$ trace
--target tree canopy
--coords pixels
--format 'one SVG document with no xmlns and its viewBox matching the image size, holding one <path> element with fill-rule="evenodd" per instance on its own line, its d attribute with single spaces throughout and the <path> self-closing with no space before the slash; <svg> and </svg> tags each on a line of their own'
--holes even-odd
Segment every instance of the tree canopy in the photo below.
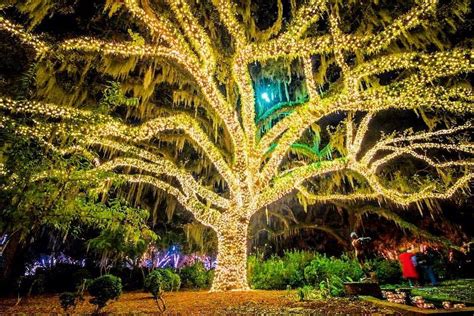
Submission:
<svg viewBox="0 0 474 316">
<path fill-rule="evenodd" d="M 47 163 L 44 168 L 29 168 L 28 183 L 55 181 L 69 183 L 76 178 L 87 186 L 83 192 L 106 196 L 117 187 L 128 192 L 128 198 L 136 204 L 147 194 L 152 194 L 157 202 L 165 199 L 170 214 L 178 204 L 190 211 L 197 220 L 217 232 L 219 252 L 213 290 L 244 289 L 248 287 L 246 278 L 247 230 L 251 216 L 259 210 L 274 207 L 285 195 L 296 194 L 301 205 L 347 201 L 391 203 L 406 207 L 431 208 L 434 200 L 454 198 L 457 193 L 468 193 L 473 177 L 472 111 L 472 90 L 469 79 L 473 68 L 471 47 L 462 32 L 463 17 L 469 12 L 468 0 L 371 1 L 307 0 L 275 1 L 272 5 L 263 1 L 108 0 L 103 3 L 76 1 L 9 1 L 2 5 L 0 29 L 26 48 L 30 67 L 18 92 L 8 91 L 0 98 L 1 124 L 12 135 L 23 137 L 40 146 L 31 153 L 57 157 L 59 163 Z M 7 176 L 3 190 L 19 189 L 12 179 L 20 177 L 13 167 L 3 163 L 1 173 Z"/>
</svg>

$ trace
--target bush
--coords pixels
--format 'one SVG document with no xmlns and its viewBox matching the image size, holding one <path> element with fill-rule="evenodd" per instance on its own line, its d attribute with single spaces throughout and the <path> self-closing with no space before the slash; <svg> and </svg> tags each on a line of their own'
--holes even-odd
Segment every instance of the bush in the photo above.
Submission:
<svg viewBox="0 0 474 316">
<path fill-rule="evenodd" d="M 181 279 L 181 283 L 182 287 L 187 288 L 208 288 L 212 281 L 213 272 L 206 270 L 202 262 L 197 262 L 192 265 L 184 267 L 179 271 L 179 275 Z"/>
<path fill-rule="evenodd" d="M 149 286 L 151 281 L 155 279 L 160 281 L 160 286 L 163 291 L 178 291 L 181 285 L 181 280 L 180 276 L 171 269 L 155 269 L 145 278 L 145 282 L 144 286 L 146 290 Z M 155 276 L 155 274 L 160 276 Z"/>
<path fill-rule="evenodd" d="M 145 290 L 152 294 L 153 297 L 158 305 L 159 310 L 163 312 L 166 308 L 162 295 L 162 294 L 164 290 L 164 285 L 165 281 L 162 272 L 163 270 L 154 270 L 145 278 L 144 285 Z M 162 307 L 160 306 L 159 301 L 163 302 L 162 303 Z"/>
<path fill-rule="evenodd" d="M 122 292 L 122 283 L 120 278 L 112 275 L 107 274 L 97 278 L 92 281 L 88 288 L 89 294 L 94 297 L 89 301 L 93 304 L 97 305 L 97 312 L 105 306 L 109 300 L 114 300 L 118 299 Z"/>
<path fill-rule="evenodd" d="M 296 291 L 299 301 L 303 301 L 320 299 L 324 299 L 328 297 L 329 293 L 323 289 L 315 289 L 314 287 L 307 285 L 305 285 L 305 286 L 297 288 L 297 291 Z"/>
<path fill-rule="evenodd" d="M 172 270 L 170 269 L 162 269 L 158 270 L 154 270 L 160 272 L 163 280 L 163 290 L 166 291 L 178 291 L 181 285 L 181 279 L 179 275 Z"/>
<path fill-rule="evenodd" d="M 333 296 L 340 296 L 344 294 L 343 283 L 347 281 L 359 280 L 364 274 L 358 262 L 354 259 L 352 259 L 344 255 L 340 258 L 328 257 L 318 254 L 304 270 L 305 281 L 310 285 L 318 287 L 322 290 L 327 291 Z"/>
<path fill-rule="evenodd" d="M 63 308 L 65 312 L 71 307 L 75 308 L 77 301 L 77 295 L 76 293 L 68 292 L 63 292 L 59 297 L 61 307 Z"/>
<path fill-rule="evenodd" d="M 370 262 L 373 268 L 376 273 L 377 278 L 380 284 L 397 284 L 402 282 L 402 275 L 400 265 L 398 261 L 394 260 L 375 259 Z"/>
<path fill-rule="evenodd" d="M 305 285 L 304 270 L 314 256 L 313 253 L 301 251 L 287 251 L 282 258 L 274 257 L 264 261 L 258 259 L 254 256 L 250 256 L 248 264 L 249 268 L 249 280 L 252 288 L 259 289 L 284 289 L 288 287 L 294 288 L 303 286 Z"/>
<path fill-rule="evenodd" d="M 144 285 L 144 289 L 152 294 L 152 295 L 155 299 L 155 300 L 159 298 L 160 297 L 163 290 L 163 279 L 162 275 L 159 270 L 154 270 L 145 278 Z"/>
</svg>

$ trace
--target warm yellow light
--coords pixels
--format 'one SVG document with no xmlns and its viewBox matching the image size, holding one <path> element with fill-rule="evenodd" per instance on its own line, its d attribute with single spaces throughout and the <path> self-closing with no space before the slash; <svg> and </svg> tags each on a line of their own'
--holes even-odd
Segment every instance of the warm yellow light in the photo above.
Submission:
<svg viewBox="0 0 474 316">
<path fill-rule="evenodd" d="M 9 98 L 0 98 L 0 110 L 13 114 L 40 115 L 58 119 L 60 123 L 42 123 L 38 120 L 30 126 L 20 125 L 7 115 L 0 122 L 14 124 L 19 134 L 40 138 L 52 149 L 62 153 L 81 152 L 95 164 L 93 172 L 129 170 L 118 175 L 124 181 L 149 184 L 172 196 L 201 222 L 215 230 L 218 237 L 218 263 L 212 290 L 248 290 L 246 271 L 247 245 L 247 230 L 251 215 L 296 190 L 298 197 L 311 203 L 341 200 L 388 200 L 403 206 L 424 200 L 450 198 L 457 191 L 466 188 L 474 177 L 472 159 L 445 161 L 436 160 L 428 154 L 428 150 L 439 149 L 466 154 L 474 154 L 473 144 L 454 139 L 448 144 L 439 138 L 472 129 L 470 124 L 428 132 L 408 133 L 382 138 L 374 144 L 365 142 L 371 123 L 379 112 L 389 109 L 438 109 L 459 114 L 474 112 L 472 88 L 459 86 L 448 88 L 435 84 L 436 79 L 472 71 L 473 49 L 455 49 L 431 53 L 417 51 L 392 53 L 386 49 L 401 36 L 420 25 L 426 26 L 426 19 L 435 13 L 437 0 L 419 0 L 414 7 L 376 34 L 347 34 L 343 32 L 337 12 L 323 0 L 310 0 L 294 13 L 292 20 L 279 35 L 264 41 L 251 41 L 231 0 L 211 0 L 222 23 L 230 35 L 234 53 L 230 58 L 217 50 L 204 27 L 193 13 L 190 4 L 184 0 L 165 0 L 177 25 L 162 14 L 156 13 L 147 1 L 125 0 L 116 3 L 136 22 L 147 29 L 148 43 L 137 45 L 131 42 L 111 42 L 89 37 L 75 38 L 51 45 L 17 25 L 0 16 L 0 28 L 33 48 L 39 61 L 75 51 L 84 54 L 152 61 L 157 64 L 164 60 L 186 70 L 192 82 L 198 86 L 205 106 L 229 134 L 230 156 L 206 132 L 197 117 L 184 113 L 164 114 L 134 127 L 111 117 L 72 107 L 32 101 L 15 101 Z M 260 138 L 255 123 L 255 94 L 248 67 L 253 62 L 263 62 L 279 58 L 302 60 L 309 100 L 277 123 Z M 340 112 L 347 112 L 344 155 L 331 160 L 282 165 L 291 147 L 310 126 L 322 118 Z M 385 187 L 379 177 L 381 168 L 401 156 L 411 156 L 434 168 L 460 168 L 457 179 L 445 187 L 428 185 L 418 192 L 408 193 Z M 158 154 L 142 144 L 154 146 L 151 140 L 158 139 L 163 132 L 181 133 L 215 168 L 228 187 L 228 192 L 219 193 L 206 186 L 189 171 L 178 165 L 174 158 Z M 366 180 L 366 187 L 347 194 L 340 192 L 316 192 L 306 186 L 308 180 L 343 172 L 357 173 Z M 332 56 L 341 70 L 342 83 L 326 96 L 319 96 L 312 67 L 312 57 L 316 55 Z M 414 70 L 402 80 L 385 86 L 363 87 L 363 81 L 369 77 L 395 70 Z M 228 65 L 229 92 L 237 86 L 239 103 L 223 92 L 216 80 L 218 69 L 225 60 Z M 315 37 L 305 36 L 311 25 L 326 14 L 329 18 L 329 33 Z M 49 143 L 51 137 L 61 135 L 77 138 L 79 144 L 70 148 L 57 148 Z M 114 152 L 114 159 L 97 160 L 92 151 L 97 147 Z M 363 55 L 354 67 L 346 59 L 348 52 Z M 35 177 L 62 176 L 59 172 L 52 171 Z M 357 123 L 354 118 L 358 112 L 365 115 Z"/>
</svg>

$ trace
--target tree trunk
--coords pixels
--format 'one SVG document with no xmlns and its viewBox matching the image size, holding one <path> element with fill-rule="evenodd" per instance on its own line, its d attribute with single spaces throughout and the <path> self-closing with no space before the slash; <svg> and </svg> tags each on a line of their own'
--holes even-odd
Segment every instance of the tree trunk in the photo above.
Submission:
<svg viewBox="0 0 474 316">
<path fill-rule="evenodd" d="M 218 246 L 217 265 L 212 286 L 211 291 L 250 290 L 247 280 L 247 248 L 248 220 L 229 220 L 229 221 L 218 228 L 217 236 L 218 238 Z"/>
<path fill-rule="evenodd" d="M 0 267 L 0 273 L 1 271 L 0 279 L 2 279 L 10 281 L 18 275 L 21 275 L 22 272 L 15 263 L 19 259 L 19 255 L 22 247 L 20 235 L 19 233 L 15 233 L 9 238 L 11 238 L 6 245 L 4 250 L 2 254 L 4 262 L 3 263 L 3 267 Z"/>
</svg>

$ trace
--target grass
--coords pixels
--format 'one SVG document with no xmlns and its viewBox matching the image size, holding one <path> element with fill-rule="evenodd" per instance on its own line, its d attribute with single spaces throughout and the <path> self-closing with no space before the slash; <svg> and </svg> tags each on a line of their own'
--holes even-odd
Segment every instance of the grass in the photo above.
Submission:
<svg viewBox="0 0 474 316">
<path fill-rule="evenodd" d="M 467 303 L 467 304 L 474 305 L 474 279 L 464 279 L 460 280 L 455 280 L 443 281 L 439 286 L 435 287 L 431 287 L 415 288 L 411 289 L 411 295 L 417 295 L 422 296 L 426 299 L 433 301 L 447 301 Z"/>
</svg>

